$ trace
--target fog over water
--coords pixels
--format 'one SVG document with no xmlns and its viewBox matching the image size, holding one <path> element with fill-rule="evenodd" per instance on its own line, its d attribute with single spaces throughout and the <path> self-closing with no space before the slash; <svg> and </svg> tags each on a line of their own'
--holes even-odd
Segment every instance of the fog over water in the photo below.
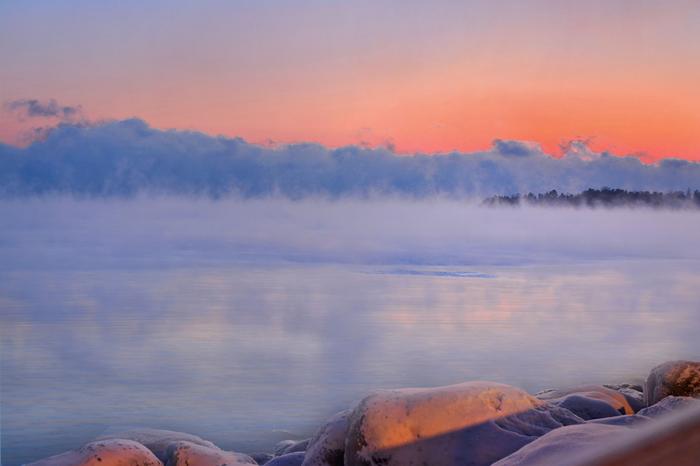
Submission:
<svg viewBox="0 0 700 466">
<path fill-rule="evenodd" d="M 13 465 L 72 448 L 115 426 L 134 425 L 181 430 L 201 435 L 223 447 L 245 451 L 268 450 L 278 439 L 307 437 L 323 419 L 377 388 L 438 385 L 481 379 L 510 383 L 531 391 L 570 384 L 635 381 L 659 361 L 700 357 L 700 250 L 697 246 L 700 212 L 643 209 L 489 208 L 455 200 L 229 200 L 217 201 L 168 198 L 82 201 L 55 198 L 0 201 L 0 332 L 2 372 L 2 464 Z"/>
<path fill-rule="evenodd" d="M 388 264 L 399 263 L 471 265 L 644 258 L 699 259 L 700 255 L 695 239 L 700 226 L 700 212 L 641 209 L 485 208 L 473 202 L 434 199 L 421 201 L 387 200 L 366 201 L 288 200 L 228 200 L 216 201 L 166 198 L 133 200 L 76 200 L 48 198 L 1 202 L 2 217 L 1 250 L 4 267 L 142 264 L 226 264 L 232 261 L 277 261 Z"/>
</svg>

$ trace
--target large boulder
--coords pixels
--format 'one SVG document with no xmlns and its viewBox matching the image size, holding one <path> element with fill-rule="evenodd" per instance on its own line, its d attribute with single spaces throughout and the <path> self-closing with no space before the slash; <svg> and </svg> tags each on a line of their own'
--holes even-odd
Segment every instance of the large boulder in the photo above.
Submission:
<svg viewBox="0 0 700 466">
<path fill-rule="evenodd" d="M 391 390 L 377 392 L 364 399 L 353 412 L 346 440 L 344 457 L 346 466 L 362 466 L 375 465 L 388 466 L 429 464 L 433 466 L 462 465 L 488 465 L 506 456 L 551 430 L 566 425 L 584 422 L 566 409 L 550 405 L 514 387 L 490 382 L 469 382 L 451 386 L 428 389 L 413 389 Z"/>
<path fill-rule="evenodd" d="M 670 361 L 660 365 L 652 369 L 647 379 L 645 388 L 646 402 L 647 406 L 651 406 L 668 396 L 679 396 L 700 397 L 700 362 L 686 361 Z"/>
<path fill-rule="evenodd" d="M 188 441 L 180 441 L 170 444 L 167 450 L 167 458 L 166 466 L 241 466 L 258 465 L 249 455 L 222 450 L 216 447 L 211 447 L 199 445 Z"/>
<path fill-rule="evenodd" d="M 276 457 L 269 461 L 266 465 L 269 466 L 301 466 L 304 460 L 305 452 L 290 452 Z"/>
<path fill-rule="evenodd" d="M 147 448 L 135 441 L 124 439 L 111 439 L 91 442 L 80 448 L 31 463 L 25 466 L 151 466 L 162 466 L 162 462 Z"/>
<path fill-rule="evenodd" d="M 641 410 L 637 415 L 653 418 L 665 415 L 680 409 L 685 409 L 691 406 L 700 404 L 700 400 L 688 397 L 667 396 L 657 403 L 647 408 Z"/>
<path fill-rule="evenodd" d="M 336 414 L 327 421 L 314 435 L 310 440 L 307 448 L 303 466 L 343 466 L 344 462 L 345 442 L 346 437 L 349 426 L 349 420 L 353 410 L 346 410 Z"/>
<path fill-rule="evenodd" d="M 157 429 L 142 428 L 119 431 L 101 436 L 96 440 L 121 439 L 126 439 L 135 441 L 145 446 L 159 458 L 164 463 L 168 461 L 167 451 L 170 445 L 179 442 L 183 441 L 202 446 L 217 449 L 214 444 L 197 436 L 181 432 Z"/>
<path fill-rule="evenodd" d="M 566 426 L 552 431 L 528 444 L 519 450 L 494 463 L 493 466 L 563 466 L 579 464 L 582 456 L 590 454 L 597 449 L 606 447 L 631 431 L 630 427 L 597 423 L 587 423 L 576 425 Z"/>
<path fill-rule="evenodd" d="M 635 412 L 625 395 L 616 390 L 604 386 L 592 385 L 587 385 L 564 389 L 548 390 L 536 394 L 537 398 L 565 407 L 584 419 L 588 420 L 625 414 L 634 414 Z"/>
</svg>

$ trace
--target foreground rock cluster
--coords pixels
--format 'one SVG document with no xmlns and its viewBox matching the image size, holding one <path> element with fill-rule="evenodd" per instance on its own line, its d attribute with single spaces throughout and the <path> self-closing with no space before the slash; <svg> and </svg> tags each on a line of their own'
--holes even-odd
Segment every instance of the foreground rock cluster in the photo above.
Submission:
<svg viewBox="0 0 700 466">
<path fill-rule="evenodd" d="M 672 361 L 653 368 L 644 387 L 631 384 L 578 387 L 545 391 L 532 395 L 512 386 L 489 382 L 470 382 L 439 388 L 386 390 L 376 392 L 366 397 L 355 407 L 332 416 L 310 439 L 299 442 L 291 441 L 280 442 L 274 452 L 249 455 L 223 450 L 212 443 L 193 435 L 163 430 L 145 429 L 132 430 L 98 438 L 78 449 L 35 462 L 28 466 L 228 466 L 264 464 L 268 466 L 381 466 L 424 465 L 437 466 L 490 465 L 507 466 L 522 465 L 571 464 L 578 454 L 617 441 L 636 428 L 651 423 L 669 413 L 693 405 L 700 404 L 700 362 Z"/>
</svg>

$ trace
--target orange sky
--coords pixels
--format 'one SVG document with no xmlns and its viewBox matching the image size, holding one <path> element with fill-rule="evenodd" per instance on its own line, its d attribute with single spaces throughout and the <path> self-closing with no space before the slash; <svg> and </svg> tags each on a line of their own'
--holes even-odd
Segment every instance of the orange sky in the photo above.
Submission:
<svg viewBox="0 0 700 466">
<path fill-rule="evenodd" d="M 197 7 L 187 2 L 140 7 L 134 2 L 101 7 L 78 0 L 32 8 L 19 2 L 0 5 L 0 81 L 0 101 L 25 98 L 54 99 L 65 105 L 80 105 L 90 119 L 140 117 L 157 127 L 191 129 L 261 142 L 315 141 L 332 146 L 362 143 L 374 145 L 391 144 L 400 152 L 470 151 L 488 148 L 493 138 L 536 141 L 556 155 L 560 143 L 577 138 L 591 139 L 593 149 L 639 155 L 649 161 L 668 156 L 700 161 L 700 4 L 696 1 L 657 2 L 647 0 L 598 2 L 546 1 L 453 2 L 359 2 L 351 4 L 313 1 L 266 3 L 206 1 Z M 0 117 L 0 140 L 17 145 L 30 127 L 55 124 L 55 119 L 19 119 L 5 111 Z"/>
</svg>

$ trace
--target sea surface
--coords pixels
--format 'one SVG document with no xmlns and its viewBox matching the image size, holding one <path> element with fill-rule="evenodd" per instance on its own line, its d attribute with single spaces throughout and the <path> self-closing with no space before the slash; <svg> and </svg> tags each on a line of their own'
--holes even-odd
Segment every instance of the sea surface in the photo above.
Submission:
<svg viewBox="0 0 700 466">
<path fill-rule="evenodd" d="M 97 205 L 71 202 L 30 205 L 19 203 L 2 205 L 4 226 L 0 234 L 1 464 L 11 466 L 74 448 L 103 433 L 134 425 L 184 431 L 202 436 L 225 448 L 246 452 L 269 451 L 278 440 L 306 438 L 326 418 L 378 388 L 443 385 L 478 379 L 509 383 L 531 391 L 574 384 L 640 381 L 654 365 L 673 358 L 697 359 L 700 352 L 700 261 L 691 251 L 686 229 L 696 225 L 697 217 L 648 217 L 649 228 L 659 220 L 684 222 L 676 227 L 659 226 L 659 238 L 647 232 L 647 242 L 622 254 L 591 255 L 589 247 L 558 246 L 559 253 L 542 259 L 527 238 L 506 236 L 495 243 L 472 243 L 498 260 L 473 259 L 455 243 L 426 243 L 427 254 L 416 247 L 420 237 L 389 259 L 369 260 L 378 246 L 361 239 L 298 247 L 276 240 L 272 253 L 263 255 L 270 231 L 259 233 L 267 239 L 224 244 L 209 237 L 223 234 L 197 206 L 175 211 L 171 220 L 156 220 L 121 205 L 110 214 L 87 215 Z M 314 237 L 314 232 L 279 221 L 280 231 Z M 320 223 L 310 228 L 325 234 L 344 225 Z M 516 244 L 523 252 L 516 256 L 495 254 Z M 286 212 L 295 222 L 306 217 L 287 204 Z M 240 228 L 262 228 L 255 220 L 241 219 Z M 460 251 L 456 261 L 443 260 L 450 250 Z M 380 240 L 389 247 L 394 233 Z M 311 253 L 321 248 L 326 256 Z"/>
</svg>

